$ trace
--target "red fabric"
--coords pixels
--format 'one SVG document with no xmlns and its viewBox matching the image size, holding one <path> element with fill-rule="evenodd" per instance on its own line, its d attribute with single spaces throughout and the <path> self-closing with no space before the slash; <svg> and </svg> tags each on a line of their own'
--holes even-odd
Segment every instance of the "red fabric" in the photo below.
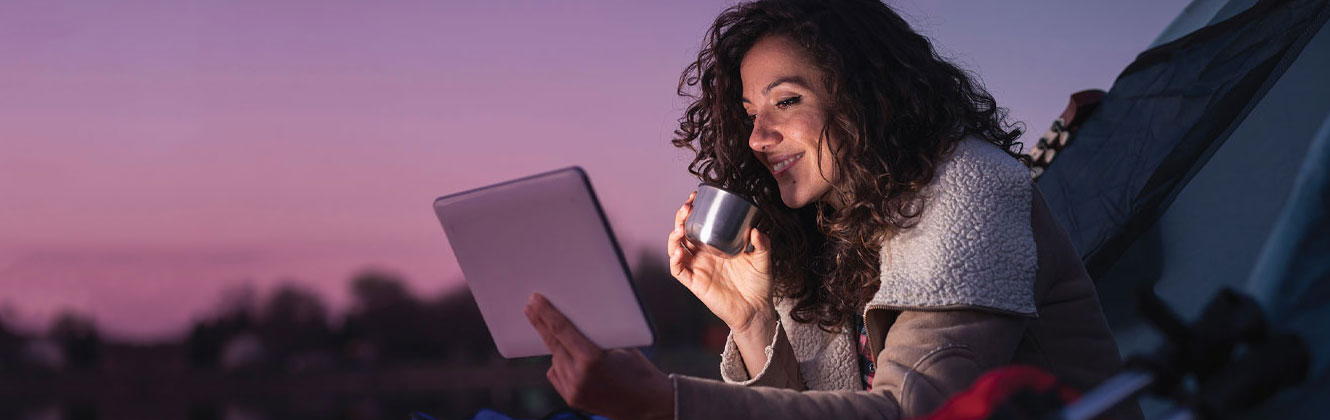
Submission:
<svg viewBox="0 0 1330 420">
<path fill-rule="evenodd" d="M 1045 392 L 1054 391 L 1063 402 L 1071 402 L 1080 396 L 1077 392 L 1067 387 L 1059 385 L 1055 377 L 1039 368 L 1018 365 L 996 369 L 985 374 L 979 378 L 966 390 L 954 396 L 935 412 L 921 419 L 932 420 L 977 420 L 987 418 L 1013 395 L 1023 389 L 1028 389 L 1037 392 Z"/>
<path fill-rule="evenodd" d="M 858 339 L 856 343 L 857 359 L 860 368 L 861 376 L 861 383 L 865 391 L 871 391 L 875 371 L 874 356 L 869 345 L 865 324 L 861 320 L 855 323 L 858 324 L 859 329 Z"/>
</svg>

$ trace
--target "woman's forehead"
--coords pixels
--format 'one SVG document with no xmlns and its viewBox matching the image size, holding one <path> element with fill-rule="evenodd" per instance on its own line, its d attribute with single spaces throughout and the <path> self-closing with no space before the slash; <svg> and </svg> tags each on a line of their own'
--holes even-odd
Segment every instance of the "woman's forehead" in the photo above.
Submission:
<svg viewBox="0 0 1330 420">
<path fill-rule="evenodd" d="M 797 85 L 802 84 L 805 89 L 819 89 L 820 75 L 818 68 L 806 50 L 792 39 L 785 36 L 767 36 L 758 40 L 748 51 L 741 62 L 740 69 L 744 97 L 750 99 L 764 96 L 773 88 L 778 85 L 792 82 Z"/>
</svg>

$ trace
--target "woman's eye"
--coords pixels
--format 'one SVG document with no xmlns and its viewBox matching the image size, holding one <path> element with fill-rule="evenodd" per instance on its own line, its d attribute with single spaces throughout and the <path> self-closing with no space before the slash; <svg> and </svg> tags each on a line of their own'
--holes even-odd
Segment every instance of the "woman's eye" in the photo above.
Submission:
<svg viewBox="0 0 1330 420">
<path fill-rule="evenodd" d="M 799 103 L 801 96 L 794 96 L 777 102 L 776 106 L 783 109 L 795 104 Z"/>
<path fill-rule="evenodd" d="M 755 113 L 751 115 L 746 115 L 743 121 L 747 124 L 751 126 L 754 122 L 756 117 Z"/>
</svg>

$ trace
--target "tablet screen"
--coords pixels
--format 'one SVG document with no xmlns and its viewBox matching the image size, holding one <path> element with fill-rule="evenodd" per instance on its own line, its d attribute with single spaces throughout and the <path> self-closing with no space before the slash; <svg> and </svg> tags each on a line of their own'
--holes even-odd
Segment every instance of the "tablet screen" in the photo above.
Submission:
<svg viewBox="0 0 1330 420">
<path fill-rule="evenodd" d="M 522 312 L 532 292 L 539 292 L 575 324 L 581 332 L 603 349 L 652 345 L 654 335 L 630 281 L 630 274 L 584 171 L 576 166 L 446 196 L 435 200 L 434 208 L 465 278 L 501 356 L 512 358 L 549 354 L 549 350 Z"/>
</svg>

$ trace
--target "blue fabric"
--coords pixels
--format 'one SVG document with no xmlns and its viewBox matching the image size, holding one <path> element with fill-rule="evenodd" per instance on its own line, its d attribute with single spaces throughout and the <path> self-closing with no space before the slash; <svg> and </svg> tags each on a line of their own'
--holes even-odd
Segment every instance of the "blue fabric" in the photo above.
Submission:
<svg viewBox="0 0 1330 420">
<path fill-rule="evenodd" d="M 515 420 L 508 416 L 493 410 L 487 409 L 481 409 L 469 420 Z"/>
<path fill-rule="evenodd" d="M 585 419 L 598 420 L 611 420 L 597 415 L 580 415 L 573 411 L 565 409 L 551 413 L 542 418 L 541 420 L 581 420 Z M 517 420 L 505 414 L 489 409 L 480 409 L 470 420 Z"/>
<path fill-rule="evenodd" d="M 1298 179 L 1277 223 L 1266 243 L 1260 260 L 1254 269 L 1247 288 L 1263 305 L 1274 330 L 1295 332 L 1305 341 L 1311 354 L 1311 368 L 1303 385 L 1278 396 L 1262 410 L 1251 414 L 1248 418 L 1319 418 L 1330 411 L 1330 375 L 1330 306 L 1330 118 L 1326 118 L 1315 138 L 1301 167 Z"/>
</svg>

